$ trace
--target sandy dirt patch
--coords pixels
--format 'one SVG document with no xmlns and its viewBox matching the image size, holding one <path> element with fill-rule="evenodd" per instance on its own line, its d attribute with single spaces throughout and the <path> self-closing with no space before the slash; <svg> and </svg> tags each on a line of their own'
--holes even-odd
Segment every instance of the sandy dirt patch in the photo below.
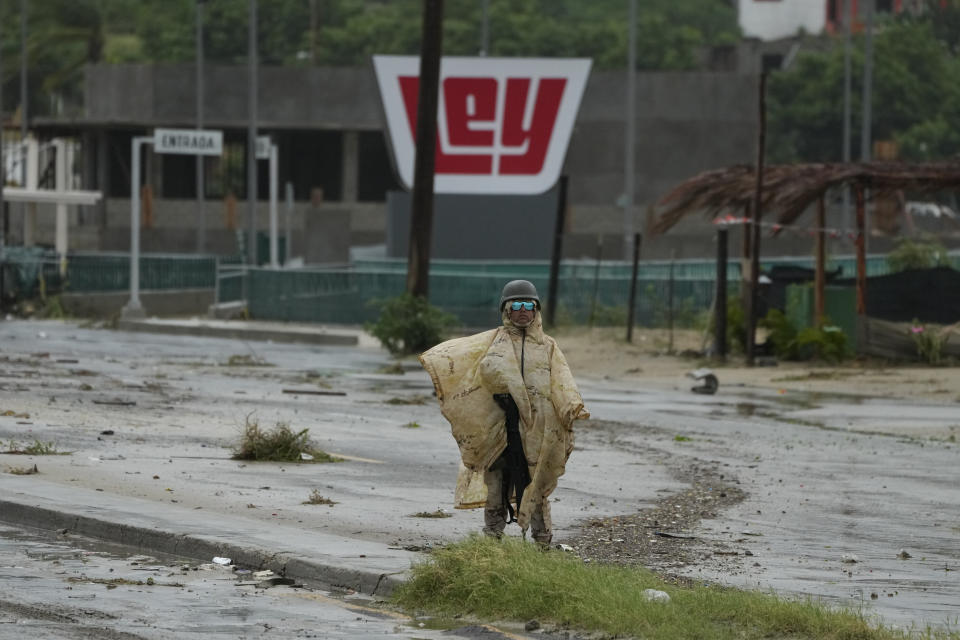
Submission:
<svg viewBox="0 0 960 640">
<path fill-rule="evenodd" d="M 674 332 L 671 351 L 669 332 L 660 328 L 635 330 L 632 343 L 626 343 L 624 328 L 570 328 L 553 332 L 577 378 L 635 380 L 639 386 L 687 390 L 694 382 L 685 376 L 687 372 L 705 366 L 714 369 L 722 387 L 736 386 L 874 397 L 901 398 L 940 403 L 960 403 L 960 367 L 932 367 L 867 359 L 855 359 L 839 365 L 816 363 L 778 362 L 777 366 L 746 367 L 741 356 L 733 356 L 724 364 L 693 355 L 702 349 L 703 339 L 698 331 L 680 330 Z"/>
</svg>

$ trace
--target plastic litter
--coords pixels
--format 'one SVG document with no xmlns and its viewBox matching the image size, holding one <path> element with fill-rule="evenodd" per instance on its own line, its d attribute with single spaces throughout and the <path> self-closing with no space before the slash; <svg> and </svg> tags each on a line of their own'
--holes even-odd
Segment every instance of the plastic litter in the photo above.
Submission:
<svg viewBox="0 0 960 640">
<path fill-rule="evenodd" d="M 705 368 L 700 368 L 685 374 L 689 377 L 699 382 L 700 384 L 691 388 L 691 391 L 702 394 L 707 394 L 711 395 L 716 393 L 719 385 L 718 379 L 711 369 Z"/>
<path fill-rule="evenodd" d="M 231 559 L 224 557 L 213 557 L 212 562 L 218 565 L 225 566 L 231 564 Z"/>
<path fill-rule="evenodd" d="M 669 594 L 663 591 L 652 589 L 646 589 L 643 593 L 644 598 L 648 601 L 653 602 L 667 603 L 671 601 Z"/>
<path fill-rule="evenodd" d="M 309 461 L 314 459 L 314 456 L 310 454 L 303 452 L 301 452 L 300 456 L 301 460 Z"/>
</svg>

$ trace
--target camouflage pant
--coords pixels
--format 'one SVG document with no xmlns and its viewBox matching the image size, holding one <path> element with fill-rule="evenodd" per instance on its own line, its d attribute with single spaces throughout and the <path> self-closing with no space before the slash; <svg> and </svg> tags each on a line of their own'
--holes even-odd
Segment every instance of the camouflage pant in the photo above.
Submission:
<svg viewBox="0 0 960 640">
<path fill-rule="evenodd" d="M 502 472 L 504 465 L 504 458 L 500 457 L 484 475 L 484 480 L 487 490 L 487 498 L 484 513 L 484 534 L 500 538 L 506 526 L 508 513 L 502 497 Z M 530 522 L 531 534 L 534 540 L 543 544 L 549 544 L 552 539 L 552 526 L 549 503 L 546 498 L 533 513 Z"/>
</svg>

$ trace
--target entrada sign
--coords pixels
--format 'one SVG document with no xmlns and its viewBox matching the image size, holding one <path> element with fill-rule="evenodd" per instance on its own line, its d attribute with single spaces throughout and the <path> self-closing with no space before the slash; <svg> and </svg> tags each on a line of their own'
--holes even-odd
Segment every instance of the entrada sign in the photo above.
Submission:
<svg viewBox="0 0 960 640">
<path fill-rule="evenodd" d="M 159 153 L 221 156 L 223 147 L 222 140 L 222 130 L 171 129 L 159 128 L 154 130 L 154 150 Z"/>
<path fill-rule="evenodd" d="M 477 58 L 445 57 L 441 62 L 435 167 L 435 192 L 442 193 L 535 194 L 551 189 L 559 176 L 591 64 L 588 59 Z M 413 181 L 419 77 L 419 58 L 414 56 L 374 56 L 374 63 L 385 112 L 395 163 L 402 182 L 411 189 Z"/>
</svg>

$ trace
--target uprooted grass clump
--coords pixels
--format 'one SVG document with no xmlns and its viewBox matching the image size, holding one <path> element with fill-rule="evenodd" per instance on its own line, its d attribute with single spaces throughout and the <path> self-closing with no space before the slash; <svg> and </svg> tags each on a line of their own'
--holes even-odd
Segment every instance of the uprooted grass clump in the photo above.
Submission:
<svg viewBox="0 0 960 640">
<path fill-rule="evenodd" d="M 339 503 L 337 502 L 325 497 L 316 489 L 314 489 L 306 501 L 303 501 L 302 504 L 309 505 L 323 505 L 332 506 Z"/>
<path fill-rule="evenodd" d="M 239 441 L 233 450 L 232 458 L 239 460 L 324 463 L 329 462 L 341 462 L 340 458 L 335 457 L 313 446 L 309 439 L 309 428 L 294 432 L 287 423 L 278 422 L 274 429 L 268 431 L 261 428 L 258 421 L 248 416 Z"/>
<path fill-rule="evenodd" d="M 6 472 L 13 475 L 30 475 L 39 473 L 37 465 L 33 465 L 32 467 L 24 467 L 10 466 L 6 468 Z"/>
<path fill-rule="evenodd" d="M 418 512 L 410 515 L 410 517 L 425 518 L 449 518 L 453 515 L 441 509 L 436 509 L 438 510 L 430 512 L 426 511 Z"/>
<path fill-rule="evenodd" d="M 664 581 L 645 569 L 585 564 L 578 558 L 562 551 L 540 551 L 537 546 L 512 537 L 500 541 L 476 536 L 434 551 L 428 559 L 412 568 L 412 579 L 394 591 L 393 600 L 403 608 L 443 615 L 466 614 L 482 619 L 532 620 L 601 634 L 606 637 L 636 637 L 673 640 L 702 638 L 723 639 L 788 638 L 792 640 L 814 639 L 907 640 L 911 633 L 877 626 L 858 613 L 829 607 L 813 600 L 789 600 L 771 594 L 712 586 L 681 587 Z M 668 592 L 671 602 L 649 602 L 643 593 L 647 588 Z M 930 630 L 925 637 L 958 640 L 960 634 Z"/>
<path fill-rule="evenodd" d="M 36 439 L 31 445 L 20 445 L 12 441 L 6 445 L 6 449 L 0 452 L 5 454 L 24 455 L 69 455 L 69 452 L 64 452 L 58 451 L 54 442 L 42 442 Z"/>
</svg>

